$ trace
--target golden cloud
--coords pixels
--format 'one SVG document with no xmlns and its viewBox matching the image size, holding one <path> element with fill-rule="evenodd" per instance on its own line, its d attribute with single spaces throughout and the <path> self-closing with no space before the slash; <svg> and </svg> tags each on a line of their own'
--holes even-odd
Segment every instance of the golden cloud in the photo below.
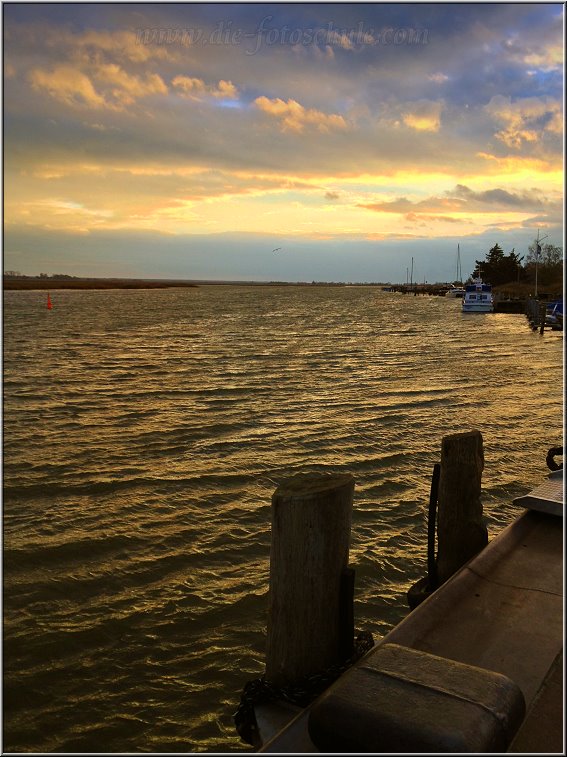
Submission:
<svg viewBox="0 0 567 757">
<path fill-rule="evenodd" d="M 307 109 L 295 100 L 289 98 L 287 102 L 279 98 L 272 100 L 262 95 L 253 102 L 259 109 L 271 116 L 280 119 L 282 131 L 303 132 L 306 126 L 312 127 L 323 133 L 327 133 L 333 130 L 342 130 L 347 129 L 347 123 L 342 116 L 335 114 L 326 114 L 315 109 Z"/>
<path fill-rule="evenodd" d="M 37 91 L 45 90 L 55 99 L 68 105 L 79 107 L 85 107 L 97 109 L 108 106 L 104 98 L 95 89 L 89 77 L 69 65 L 61 65 L 55 67 L 51 72 L 35 69 L 30 72 L 29 77 L 32 87 Z"/>
<path fill-rule="evenodd" d="M 199 100 L 206 96 L 222 99 L 238 99 L 239 92 L 236 86 L 230 81 L 220 80 L 217 85 L 207 85 L 202 79 L 178 75 L 172 81 L 173 86 L 180 90 L 183 95 L 193 99 Z"/>
<path fill-rule="evenodd" d="M 537 173 L 538 183 L 546 182 L 545 184 L 559 187 L 563 187 L 564 175 L 560 162 L 531 157 L 524 157 L 516 155 L 499 156 L 480 151 L 475 156 L 481 158 L 490 163 L 489 173 L 493 176 L 501 177 L 507 181 L 514 181 L 521 182 L 532 181 Z"/>
<path fill-rule="evenodd" d="M 89 76 L 71 65 L 62 64 L 49 71 L 35 69 L 30 72 L 29 79 L 33 88 L 37 91 L 46 91 L 51 97 L 70 106 L 84 108 L 120 110 L 141 98 L 154 94 L 167 94 L 168 89 L 159 75 L 150 73 L 143 78 L 128 74 L 116 64 L 99 64 L 90 76 L 97 82 L 98 91 Z"/>
<path fill-rule="evenodd" d="M 436 101 L 422 100 L 407 106 L 402 114 L 402 118 L 405 125 L 418 131 L 427 131 L 436 132 L 439 130 L 441 122 L 441 113 L 444 107 L 444 103 L 440 101 Z"/>
<path fill-rule="evenodd" d="M 326 35 L 326 40 L 328 45 L 332 45 L 337 46 L 345 50 L 353 50 L 354 46 L 351 39 L 350 39 L 349 35 L 335 31 L 328 31 Z"/>
<path fill-rule="evenodd" d="M 513 41 L 505 46 L 511 51 L 513 57 L 520 60 L 524 65 L 531 66 L 541 71 L 548 72 L 555 70 L 561 69 L 564 61 L 564 47 L 562 41 L 553 43 L 546 40 L 540 43 L 538 47 L 524 48 Z"/>
<path fill-rule="evenodd" d="M 562 67 L 564 56 L 563 46 L 553 46 L 546 50 L 526 55 L 523 61 L 527 64 L 538 68 L 546 72 Z"/>
<path fill-rule="evenodd" d="M 469 222 L 469 219 L 455 216 L 424 214 L 412 212 L 405 214 L 404 218 L 409 221 L 413 222 L 424 221 L 436 222 L 455 223 Z"/>
<path fill-rule="evenodd" d="M 152 73 L 147 74 L 144 80 L 140 77 L 128 74 L 116 64 L 104 64 L 97 67 L 95 76 L 97 80 L 113 86 L 112 93 L 116 99 L 125 104 L 131 104 L 137 99 L 154 94 L 167 94 L 168 90 L 166 85 L 158 74 Z"/>
<path fill-rule="evenodd" d="M 485 107 L 486 111 L 497 121 L 503 124 L 504 128 L 496 132 L 495 136 L 509 147 L 519 149 L 526 142 L 537 142 L 545 132 L 561 133 L 563 129 L 561 110 L 561 103 L 548 97 L 541 98 L 537 97 L 524 98 L 513 101 L 510 96 L 495 95 Z"/>
</svg>

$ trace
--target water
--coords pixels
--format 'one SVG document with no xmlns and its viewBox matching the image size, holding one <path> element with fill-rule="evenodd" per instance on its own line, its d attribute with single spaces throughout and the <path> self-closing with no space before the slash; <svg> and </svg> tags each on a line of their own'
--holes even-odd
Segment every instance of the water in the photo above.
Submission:
<svg viewBox="0 0 567 757">
<path fill-rule="evenodd" d="M 426 515 L 431 475 L 444 434 L 479 428 L 484 438 L 483 504 L 491 538 L 519 514 L 511 500 L 544 480 L 546 450 L 562 442 L 562 334 L 531 332 L 524 315 L 462 315 L 459 300 L 385 293 L 370 287 L 213 287 L 174 290 L 53 292 L 53 311 L 45 309 L 45 292 L 5 292 L 4 301 L 4 747 L 5 751 L 128 752 L 250 751 L 236 734 L 232 718 L 245 682 L 263 672 L 266 631 L 271 495 L 281 478 L 299 470 L 351 471 L 356 480 L 351 556 L 356 572 L 355 622 L 357 628 L 381 636 L 406 615 L 405 591 L 426 572 Z"/>
</svg>

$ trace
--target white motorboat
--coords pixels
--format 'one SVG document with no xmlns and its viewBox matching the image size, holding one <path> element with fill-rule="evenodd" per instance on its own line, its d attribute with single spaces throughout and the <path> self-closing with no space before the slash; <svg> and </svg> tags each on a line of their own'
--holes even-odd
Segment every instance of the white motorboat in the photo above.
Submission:
<svg viewBox="0 0 567 757">
<path fill-rule="evenodd" d="M 465 291 L 462 303 L 462 312 L 469 312 L 482 313 L 493 312 L 494 308 L 494 302 L 491 285 L 483 282 L 480 275 L 473 279 L 472 282 L 465 285 Z"/>
</svg>

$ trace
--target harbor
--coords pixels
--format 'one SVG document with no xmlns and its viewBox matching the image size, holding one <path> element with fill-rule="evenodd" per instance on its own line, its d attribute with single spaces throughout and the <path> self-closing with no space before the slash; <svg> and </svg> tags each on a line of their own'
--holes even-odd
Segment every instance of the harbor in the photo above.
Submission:
<svg viewBox="0 0 567 757">
<path fill-rule="evenodd" d="M 175 754 L 477 752 L 562 749 L 557 713 L 562 704 L 562 519 L 537 488 L 559 488 L 564 426 L 564 7 L 557 3 L 41 3 L 9 1 L 3 5 L 4 204 L 3 271 L 3 669 L 1 754 Z"/>
<path fill-rule="evenodd" d="M 487 544 L 478 507 L 479 473 L 482 468 L 482 437 L 477 431 L 443 438 L 438 523 L 438 552 L 434 563 L 429 562 L 427 581 L 416 584 L 422 595 L 404 620 L 372 646 L 308 706 L 300 708 L 281 698 L 256 702 L 253 735 L 257 751 L 271 753 L 393 753 L 397 752 L 564 753 L 563 692 L 563 527 L 564 505 L 563 470 L 554 458 L 563 453 L 563 448 L 550 449 L 546 462 L 552 471 L 544 482 L 514 502 L 525 510 Z M 332 639 L 336 629 L 318 627 L 319 617 L 300 624 L 304 634 L 301 640 L 280 639 L 280 661 L 268 663 L 265 678 L 288 682 L 301 668 L 313 678 L 313 654 L 321 652 L 321 638 Z M 296 587 L 291 598 L 276 580 L 271 582 L 274 625 L 288 622 L 286 611 L 298 623 L 297 603 L 305 589 Z M 278 533 L 272 535 L 273 559 L 281 562 L 282 516 L 276 512 L 284 506 L 276 491 L 273 504 Z M 329 576 L 315 578 L 307 572 L 302 579 L 313 586 L 325 586 L 325 607 L 329 607 Z M 309 565 L 309 556 L 302 559 L 296 509 L 295 538 L 297 571 Z M 301 498 L 295 490 L 295 501 L 310 512 L 316 501 L 305 486 Z M 440 586 L 431 587 L 433 568 L 440 571 Z M 287 508 L 293 508 L 294 497 L 287 493 Z M 317 602 L 311 602 L 313 615 L 317 614 Z M 271 574 L 284 569 L 276 564 Z M 331 484 L 318 482 L 323 489 Z"/>
<path fill-rule="evenodd" d="M 555 288 L 545 291 L 536 296 L 531 292 L 526 292 L 525 288 L 501 287 L 495 287 L 492 306 L 492 313 L 524 314 L 535 331 L 540 328 L 543 321 L 543 328 L 548 328 L 555 331 L 563 331 L 562 290 Z M 406 295 L 438 297 L 445 297 L 451 294 L 451 286 L 447 284 L 419 284 L 411 285 L 390 285 L 382 287 L 383 291 L 399 293 Z M 549 311 L 554 307 L 559 313 L 559 318 L 549 319 Z"/>
</svg>

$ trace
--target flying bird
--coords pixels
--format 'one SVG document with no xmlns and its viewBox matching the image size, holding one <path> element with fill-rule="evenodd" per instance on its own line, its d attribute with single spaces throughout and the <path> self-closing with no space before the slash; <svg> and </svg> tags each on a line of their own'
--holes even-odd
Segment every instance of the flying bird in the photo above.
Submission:
<svg viewBox="0 0 567 757">
<path fill-rule="evenodd" d="M 276 248 L 272 251 L 275 252 L 282 249 L 282 247 L 277 247 L 279 248 Z"/>
</svg>

